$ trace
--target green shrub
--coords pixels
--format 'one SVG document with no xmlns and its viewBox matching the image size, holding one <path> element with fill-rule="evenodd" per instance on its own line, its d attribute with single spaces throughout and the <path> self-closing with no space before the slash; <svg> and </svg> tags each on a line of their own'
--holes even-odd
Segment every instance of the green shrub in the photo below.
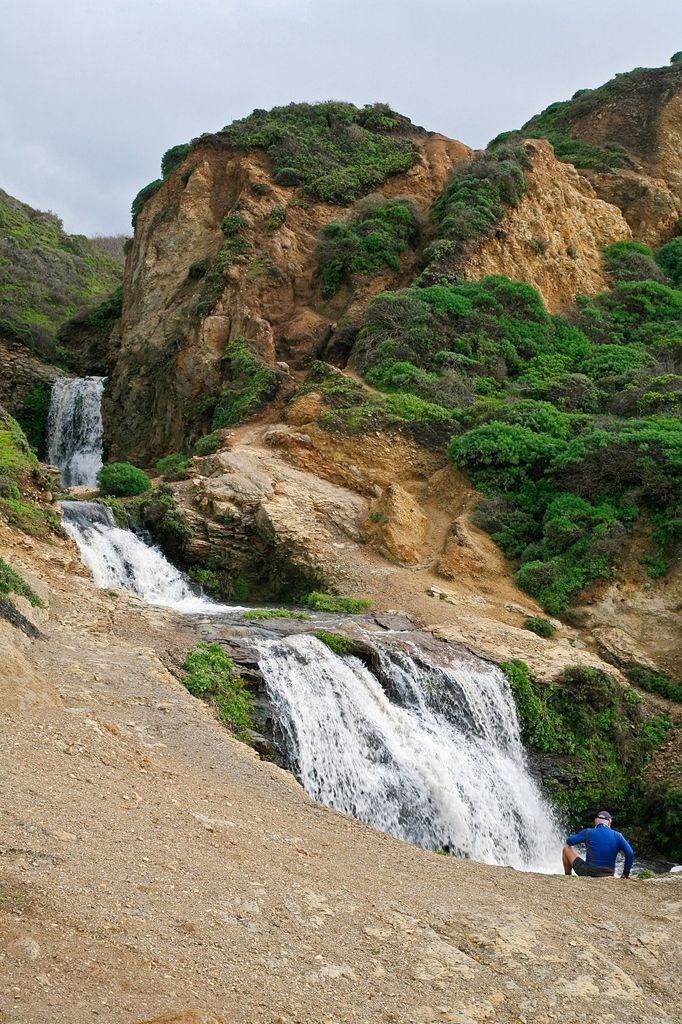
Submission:
<svg viewBox="0 0 682 1024">
<path fill-rule="evenodd" d="M 44 607 L 44 603 L 40 598 L 23 579 L 4 559 L 0 557 L 0 595 L 4 596 L 14 593 L 27 599 L 33 607 Z"/>
<path fill-rule="evenodd" d="M 145 205 L 159 190 L 163 184 L 163 179 L 156 179 L 145 186 L 138 192 L 133 201 L 131 207 L 132 224 L 134 228 L 138 217 Z"/>
<path fill-rule="evenodd" d="M 276 205 L 271 209 L 266 222 L 266 226 L 269 231 L 275 231 L 284 224 L 286 217 L 286 207 L 281 205 Z"/>
<path fill-rule="evenodd" d="M 29 443 L 41 458 L 45 455 L 46 448 L 46 438 L 48 417 L 51 400 L 51 386 L 48 382 L 38 381 L 31 387 L 27 393 L 20 411 L 17 415 L 17 420 L 24 432 Z"/>
<path fill-rule="evenodd" d="M 640 701 L 631 699 L 632 691 L 619 685 L 607 674 L 588 666 L 578 665 L 562 672 L 555 682 L 547 683 L 532 678 L 524 662 L 515 661 L 503 664 L 516 705 L 523 740 L 528 746 L 543 753 L 546 770 L 548 756 L 556 758 L 557 776 L 549 775 L 551 796 L 570 828 L 581 827 L 598 806 L 609 805 L 624 831 L 643 826 L 647 828 L 650 839 L 663 852 L 670 851 L 671 831 L 670 823 L 675 821 L 676 799 L 665 786 L 660 794 L 647 780 L 646 772 L 655 750 L 663 743 L 672 725 L 668 715 L 648 715 Z"/>
<path fill-rule="evenodd" d="M 657 672 L 639 664 L 635 664 L 625 670 L 625 674 L 633 684 L 649 692 L 654 693 L 667 699 L 682 704 L 682 683 L 674 681 L 670 676 Z"/>
<path fill-rule="evenodd" d="M 167 150 L 162 157 L 161 164 L 162 177 L 165 179 L 182 163 L 191 149 L 191 145 L 188 143 L 176 145 Z"/>
<path fill-rule="evenodd" d="M 656 254 L 656 261 L 666 275 L 677 289 L 682 285 L 682 236 L 678 235 L 669 242 L 661 247 Z"/>
<path fill-rule="evenodd" d="M 110 495 L 120 497 L 125 497 L 138 495 L 148 490 L 151 486 L 151 482 L 148 476 L 141 470 L 129 463 L 122 462 L 120 463 L 110 463 L 102 466 L 97 475 L 97 480 L 100 491 L 103 495 Z"/>
<path fill-rule="evenodd" d="M 141 520 L 164 551 L 175 558 L 182 552 L 193 536 L 193 531 L 185 513 L 180 507 L 172 490 L 167 484 L 162 484 L 145 494 L 139 505 L 139 514 Z"/>
<path fill-rule="evenodd" d="M 637 281 L 652 280 L 664 284 L 669 282 L 654 258 L 653 252 L 644 244 L 632 241 L 618 241 L 605 247 L 603 251 L 605 268 L 616 281 Z"/>
<path fill-rule="evenodd" d="M 340 596 L 322 592 L 315 591 L 304 595 L 300 598 L 300 603 L 315 610 L 328 613 L 353 614 L 368 610 L 371 606 L 369 599 Z"/>
<path fill-rule="evenodd" d="M 535 633 L 539 636 L 545 638 L 550 638 L 554 632 L 554 628 L 551 623 L 547 619 L 537 616 L 527 616 L 524 621 L 525 628 Z"/>
<path fill-rule="evenodd" d="M 438 226 L 439 233 L 442 237 L 462 242 L 491 234 L 504 215 L 506 207 L 515 207 L 526 190 L 524 170 L 530 164 L 521 145 L 504 145 L 475 157 L 470 162 L 457 165 L 451 179 L 433 205 L 432 215 Z"/>
<path fill-rule="evenodd" d="M 344 205 L 382 185 L 389 176 L 407 171 L 416 162 L 418 150 L 413 143 L 399 134 L 400 127 L 410 124 L 384 105 L 369 106 L 361 109 L 349 103 L 326 102 L 313 104 L 300 103 L 266 110 L 255 110 L 251 115 L 224 128 L 217 137 L 220 143 L 240 148 L 263 148 L 271 162 L 275 183 L 285 186 L 301 185 L 304 192 L 318 200 Z"/>
<path fill-rule="evenodd" d="M 193 449 L 194 454 L 198 456 L 205 456 L 213 454 L 221 449 L 224 438 L 223 431 L 218 430 L 198 439 L 195 443 Z"/>
<path fill-rule="evenodd" d="M 181 453 L 171 453 L 159 459 L 156 464 L 156 472 L 167 480 L 174 481 L 186 479 L 188 475 L 188 470 L 191 464 L 191 460 L 188 456 Z"/>
<path fill-rule="evenodd" d="M 677 51 L 672 55 L 670 59 L 670 63 L 673 64 L 682 61 L 682 51 Z"/>
<path fill-rule="evenodd" d="M 309 620 L 310 616 L 302 612 L 295 612 L 289 609 L 283 608 L 277 608 L 275 609 L 253 609 L 242 613 L 241 618 L 248 621 L 254 620 L 256 621 L 282 618 L 300 620 Z"/>
<path fill-rule="evenodd" d="M 186 673 L 182 681 L 192 695 L 207 700 L 215 706 L 222 721 L 240 738 L 245 738 L 246 731 L 253 728 L 252 710 L 253 706 L 252 698 L 234 663 L 218 643 L 205 643 L 201 642 L 187 654 L 183 667 Z"/>
<path fill-rule="evenodd" d="M 398 199 L 385 201 L 379 196 L 367 198 L 359 203 L 353 215 L 346 221 L 329 222 L 322 229 L 316 253 L 322 285 L 322 296 L 329 299 L 345 281 L 352 282 L 357 275 L 375 274 L 385 266 L 395 271 L 399 269 L 399 257 L 407 248 L 416 246 L 420 236 L 419 224 L 413 206 L 409 200 Z"/>
<path fill-rule="evenodd" d="M 213 407 L 212 430 L 237 425 L 275 396 L 280 380 L 275 370 L 261 358 L 249 342 L 240 337 L 228 343 L 223 359 L 223 363 L 228 382 L 217 396 Z"/>
<path fill-rule="evenodd" d="M 339 657 L 345 657 L 358 653 L 361 645 L 352 639 L 342 635 L 324 630 L 316 630 L 312 634 Z"/>
</svg>

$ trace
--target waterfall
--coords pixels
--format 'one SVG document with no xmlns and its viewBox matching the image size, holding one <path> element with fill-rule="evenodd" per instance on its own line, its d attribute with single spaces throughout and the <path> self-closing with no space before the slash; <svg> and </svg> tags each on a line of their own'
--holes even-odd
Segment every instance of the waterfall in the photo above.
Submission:
<svg viewBox="0 0 682 1024">
<path fill-rule="evenodd" d="M 65 501 L 60 503 L 63 511 L 62 522 L 65 530 L 77 544 L 84 564 L 90 569 L 95 583 L 99 588 L 121 587 L 132 591 L 152 605 L 164 606 L 183 613 L 215 613 L 240 610 L 231 606 L 218 604 L 195 593 L 182 573 L 167 560 L 159 549 L 129 530 L 117 527 L 111 511 L 107 506 L 92 502 Z"/>
<path fill-rule="evenodd" d="M 62 483 L 65 487 L 78 486 L 96 487 L 98 471 L 102 465 L 102 428 L 101 405 L 105 377 L 87 377 L 74 379 L 60 378 L 53 383 L 48 420 L 48 460 L 60 469 Z"/>
<path fill-rule="evenodd" d="M 524 869 L 555 871 L 559 868 L 561 838 L 551 810 L 527 770 L 513 699 L 502 670 L 466 652 L 459 652 L 442 645 L 436 655 L 395 636 L 366 635 L 378 654 L 377 675 L 356 657 L 338 657 L 317 639 L 304 635 L 259 643 L 259 661 L 290 766 L 312 797 L 395 836 L 429 849 L 443 849 L 481 861 Z"/>
</svg>

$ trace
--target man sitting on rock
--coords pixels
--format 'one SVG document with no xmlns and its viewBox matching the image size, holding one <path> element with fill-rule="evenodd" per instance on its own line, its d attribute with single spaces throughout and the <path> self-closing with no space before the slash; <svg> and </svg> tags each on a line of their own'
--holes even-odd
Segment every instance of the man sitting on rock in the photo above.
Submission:
<svg viewBox="0 0 682 1024">
<path fill-rule="evenodd" d="M 625 859 L 622 877 L 628 879 L 633 862 L 634 856 L 632 848 L 623 835 L 611 828 L 612 819 L 609 811 L 600 811 L 594 821 L 594 828 L 587 828 L 576 834 L 568 836 L 562 851 L 562 857 L 565 874 L 569 875 L 574 871 L 578 876 L 595 877 L 613 876 L 615 872 L 616 860 L 619 851 L 623 852 Z M 585 861 L 573 847 L 579 844 L 585 844 L 587 856 Z"/>
</svg>

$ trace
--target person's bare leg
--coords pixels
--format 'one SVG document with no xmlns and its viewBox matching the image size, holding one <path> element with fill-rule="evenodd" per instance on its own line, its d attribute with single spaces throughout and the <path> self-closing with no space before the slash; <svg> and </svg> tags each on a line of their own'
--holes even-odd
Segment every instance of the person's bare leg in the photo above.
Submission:
<svg viewBox="0 0 682 1024">
<path fill-rule="evenodd" d="M 572 873 L 572 866 L 578 855 L 577 851 L 572 847 L 568 845 L 564 845 L 562 849 L 562 861 L 565 874 L 570 876 Z"/>
</svg>

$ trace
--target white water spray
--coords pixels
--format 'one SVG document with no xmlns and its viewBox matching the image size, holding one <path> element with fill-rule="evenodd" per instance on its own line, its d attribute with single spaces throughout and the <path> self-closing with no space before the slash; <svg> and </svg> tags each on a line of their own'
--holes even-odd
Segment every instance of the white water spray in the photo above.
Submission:
<svg viewBox="0 0 682 1024">
<path fill-rule="evenodd" d="M 217 613 L 240 610 L 235 607 L 218 604 L 193 592 L 187 578 L 164 557 L 160 550 L 129 530 L 117 527 L 111 511 L 108 507 L 94 502 L 79 502 L 63 501 L 61 505 L 63 512 L 62 522 L 65 530 L 77 544 L 84 564 L 89 568 L 98 587 L 107 588 L 122 587 L 137 594 L 150 604 L 167 607 L 186 614 Z"/>
<path fill-rule="evenodd" d="M 97 471 L 102 467 L 102 442 L 103 436 L 101 406 L 105 377 L 87 377 L 70 379 L 64 378 L 57 379 L 53 384 L 48 419 L 48 461 L 60 468 L 62 483 L 65 487 L 78 486 L 97 487 Z"/>
<path fill-rule="evenodd" d="M 561 839 L 553 814 L 527 770 L 512 696 L 502 671 L 469 653 L 443 648 L 435 655 L 394 637 L 372 636 L 367 638 L 378 651 L 380 680 L 356 657 L 339 658 L 317 639 L 303 635 L 259 643 L 260 663 L 289 760 L 307 792 L 316 799 L 395 836 L 429 849 L 443 849 L 481 861 L 529 870 L 557 871 Z"/>
</svg>

